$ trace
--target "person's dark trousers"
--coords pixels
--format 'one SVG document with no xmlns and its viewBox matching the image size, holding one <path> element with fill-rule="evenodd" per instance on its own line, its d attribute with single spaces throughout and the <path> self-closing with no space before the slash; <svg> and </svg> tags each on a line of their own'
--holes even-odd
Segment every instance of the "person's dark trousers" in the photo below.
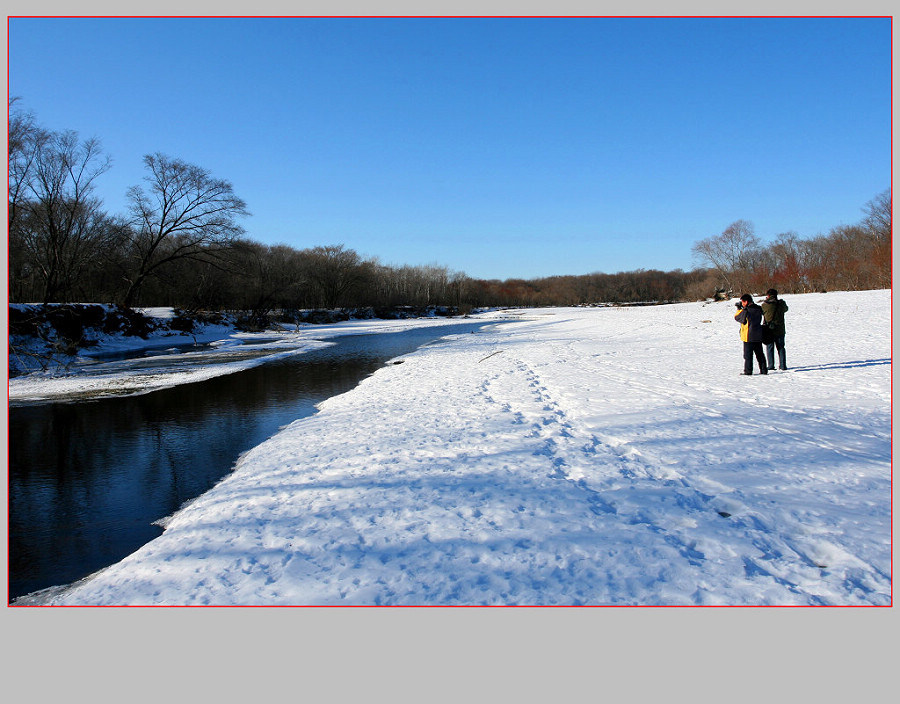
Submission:
<svg viewBox="0 0 900 704">
<path fill-rule="evenodd" d="M 759 366 L 760 374 L 767 374 L 766 360 L 762 341 L 758 342 L 743 342 L 744 369 L 744 374 L 753 374 L 753 358 L 755 356 Z"/>
<path fill-rule="evenodd" d="M 783 335 L 775 338 L 774 342 L 766 345 L 766 352 L 768 364 L 768 369 L 772 370 L 775 369 L 774 358 L 775 349 L 777 349 L 779 358 L 779 369 L 783 370 L 787 369 L 786 363 L 785 340 L 785 336 Z"/>
</svg>

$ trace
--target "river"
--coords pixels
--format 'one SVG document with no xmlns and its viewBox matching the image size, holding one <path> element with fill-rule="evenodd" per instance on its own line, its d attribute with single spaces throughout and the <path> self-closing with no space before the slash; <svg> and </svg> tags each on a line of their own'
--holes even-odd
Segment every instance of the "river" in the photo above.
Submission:
<svg viewBox="0 0 900 704">
<path fill-rule="evenodd" d="M 9 600 L 44 588 L 72 583 L 129 555 L 163 531 L 156 523 L 207 490 L 232 471 L 239 456 L 295 420 L 311 415 L 320 401 L 349 390 L 386 363 L 449 334 L 472 333 L 485 326 L 486 322 L 425 327 L 401 332 L 334 337 L 334 345 L 231 374 L 135 396 L 17 406 L 9 408 Z"/>
</svg>

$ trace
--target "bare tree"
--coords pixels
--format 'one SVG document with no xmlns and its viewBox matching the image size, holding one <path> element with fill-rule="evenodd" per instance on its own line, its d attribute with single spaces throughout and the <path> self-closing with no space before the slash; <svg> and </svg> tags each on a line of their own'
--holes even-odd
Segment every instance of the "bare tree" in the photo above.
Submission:
<svg viewBox="0 0 900 704">
<path fill-rule="evenodd" d="M 779 234 L 769 249 L 773 262 L 772 281 L 770 285 L 774 286 L 781 291 L 798 293 L 806 291 L 808 286 L 805 275 L 803 257 L 804 249 L 799 235 L 792 231 Z"/>
<path fill-rule="evenodd" d="M 877 196 L 867 203 L 863 210 L 866 215 L 863 223 L 881 238 L 890 239 L 892 228 L 892 193 L 890 188 Z"/>
<path fill-rule="evenodd" d="M 50 138 L 49 132 L 38 126 L 32 113 L 26 113 L 14 106 L 18 103 L 19 98 L 10 98 L 8 102 L 9 109 L 8 136 L 8 198 L 9 202 L 8 223 L 10 234 L 16 229 L 21 204 L 27 197 L 35 172 L 35 165 L 39 152 Z"/>
<path fill-rule="evenodd" d="M 737 291 L 745 285 L 749 279 L 749 274 L 755 262 L 760 246 L 760 241 L 755 235 L 752 223 L 745 220 L 737 220 L 730 225 L 719 235 L 700 240 L 693 245 L 692 252 L 700 263 L 710 265 L 720 272 L 727 291 Z"/>
<path fill-rule="evenodd" d="M 452 304 L 461 309 L 463 306 L 463 301 L 471 284 L 471 279 L 462 271 L 456 271 L 451 274 L 449 289 Z"/>
<path fill-rule="evenodd" d="M 250 312 L 256 319 L 262 319 L 271 311 L 277 309 L 294 309 L 300 307 L 298 304 L 306 286 L 302 253 L 284 244 L 268 246 L 248 240 L 240 242 L 234 254 L 235 261 L 240 267 L 240 273 L 235 278 L 239 280 L 240 290 L 232 293 L 232 298 L 238 303 L 241 310 Z"/>
<path fill-rule="evenodd" d="M 862 223 L 869 231 L 873 240 L 870 262 L 873 272 L 873 278 L 872 285 L 881 288 L 890 288 L 892 284 L 891 278 L 892 256 L 892 194 L 890 188 L 867 203 L 863 210 L 866 216 Z"/>
<path fill-rule="evenodd" d="M 95 180 L 109 169 L 109 159 L 103 155 L 98 141 L 92 138 L 81 142 L 74 131 L 36 135 L 20 154 L 22 163 L 17 166 L 17 203 L 10 205 L 11 234 L 42 284 L 42 297 L 45 303 L 65 298 L 72 293 L 74 282 L 91 260 L 103 250 L 104 238 L 108 235 L 107 219 L 100 201 L 92 195 Z"/>
<path fill-rule="evenodd" d="M 308 277 L 317 288 L 324 307 L 336 308 L 343 298 L 365 279 L 367 270 L 357 252 L 351 249 L 345 249 L 343 244 L 322 246 L 304 251 Z"/>
<path fill-rule="evenodd" d="M 237 217 L 249 215 L 244 202 L 233 193 L 230 182 L 212 177 L 209 172 L 197 166 L 157 153 L 143 157 L 149 173 L 145 178 L 147 190 L 135 185 L 128 192 L 129 207 L 132 218 L 132 231 L 127 254 L 128 268 L 125 273 L 127 284 L 123 304 L 131 307 L 144 281 L 169 263 L 183 259 L 201 259 L 214 257 L 230 246 L 245 230 L 235 222 Z"/>
<path fill-rule="evenodd" d="M 16 106 L 19 98 L 10 98 L 8 102 L 9 109 L 8 126 L 8 227 L 9 293 L 10 301 L 23 301 L 34 295 L 35 289 L 36 270 L 26 251 L 24 238 L 25 234 L 21 226 L 21 207 L 28 189 L 28 185 L 34 173 L 33 168 L 38 148 L 42 141 L 46 139 L 46 132 L 38 127 L 32 114 L 24 112 Z"/>
</svg>

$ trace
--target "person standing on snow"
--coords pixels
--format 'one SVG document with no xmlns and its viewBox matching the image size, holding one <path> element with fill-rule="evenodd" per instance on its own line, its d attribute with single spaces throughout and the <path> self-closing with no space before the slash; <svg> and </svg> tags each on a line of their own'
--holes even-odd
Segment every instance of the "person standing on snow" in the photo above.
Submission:
<svg viewBox="0 0 900 704">
<path fill-rule="evenodd" d="M 764 324 L 768 326 L 772 332 L 773 341 L 765 345 L 769 371 L 775 369 L 774 358 L 774 352 L 776 348 L 778 352 L 780 370 L 787 370 L 786 362 L 785 343 L 786 328 L 785 324 L 784 313 L 788 311 L 788 306 L 784 300 L 778 299 L 778 291 L 770 288 L 767 292 L 766 298 L 761 304 L 764 317 Z"/>
<path fill-rule="evenodd" d="M 740 335 L 743 342 L 744 375 L 753 375 L 753 359 L 755 355 L 758 364 L 760 374 L 768 374 L 765 356 L 763 349 L 763 335 L 762 330 L 763 312 L 761 307 L 753 302 L 752 295 L 744 293 L 736 305 L 739 309 L 734 316 L 735 320 L 741 324 Z"/>
</svg>

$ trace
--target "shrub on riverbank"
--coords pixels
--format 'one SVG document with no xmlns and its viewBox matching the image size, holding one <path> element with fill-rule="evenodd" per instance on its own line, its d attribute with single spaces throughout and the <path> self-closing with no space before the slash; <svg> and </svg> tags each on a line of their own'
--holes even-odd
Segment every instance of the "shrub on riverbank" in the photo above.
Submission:
<svg viewBox="0 0 900 704">
<path fill-rule="evenodd" d="M 262 332 L 272 329 L 284 330 L 285 324 L 296 325 L 302 324 L 323 325 L 351 320 L 396 319 L 458 315 L 462 312 L 455 307 L 445 306 L 370 308 L 292 310 L 273 313 L 251 312 L 226 313 L 214 311 L 191 311 L 168 309 L 143 311 L 110 304 L 9 304 L 8 365 L 10 377 L 36 370 L 65 373 L 73 363 L 80 350 L 101 346 L 115 339 L 187 336 L 194 338 L 204 329 L 213 326 L 229 327 L 240 332 Z"/>
<path fill-rule="evenodd" d="M 103 339 L 135 337 L 145 339 L 156 333 L 163 335 L 190 334 L 195 328 L 197 317 L 177 310 L 171 318 L 157 318 L 137 310 L 109 304 L 10 304 L 8 331 L 8 368 L 11 376 L 29 371 L 66 370 L 81 349 L 98 346 Z"/>
</svg>

